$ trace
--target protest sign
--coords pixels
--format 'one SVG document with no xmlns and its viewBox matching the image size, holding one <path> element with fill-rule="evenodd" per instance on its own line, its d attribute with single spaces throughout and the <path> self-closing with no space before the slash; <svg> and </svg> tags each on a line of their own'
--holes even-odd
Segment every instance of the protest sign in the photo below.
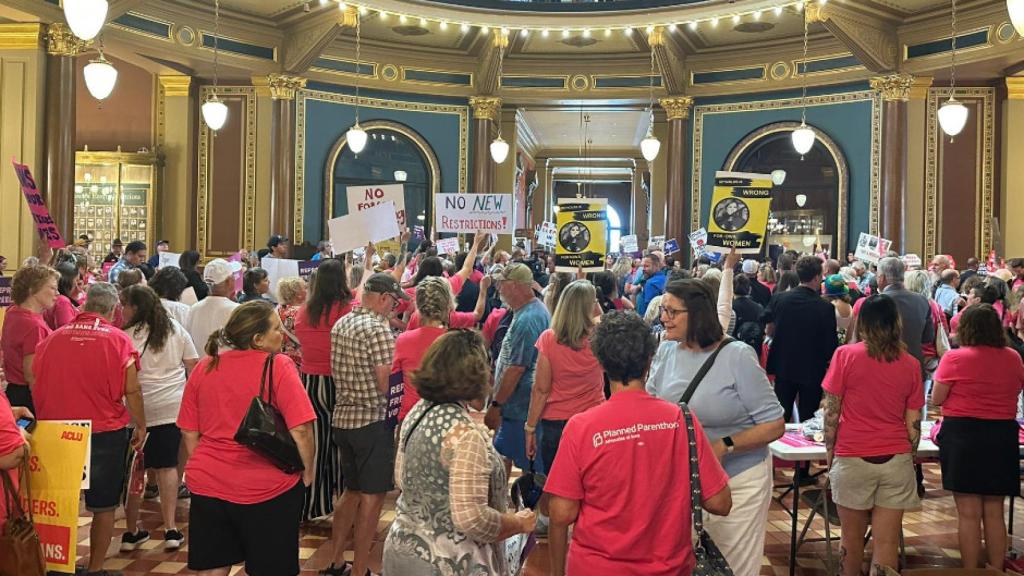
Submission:
<svg viewBox="0 0 1024 576">
<path fill-rule="evenodd" d="M 321 260 L 311 260 L 299 261 L 298 266 L 298 275 L 308 283 L 312 274 L 323 262 L 322 258 Z"/>
<path fill-rule="evenodd" d="M 158 268 L 162 268 L 170 266 L 179 267 L 180 253 L 160 252 L 159 255 L 159 261 Z"/>
<path fill-rule="evenodd" d="M 756 254 L 760 252 L 765 239 L 770 208 L 773 184 L 770 175 L 764 174 L 729 172 L 716 172 L 707 229 L 708 233 L 704 251 L 726 253 L 735 248 L 738 254 Z"/>
<path fill-rule="evenodd" d="M 628 235 L 620 237 L 620 249 L 623 254 L 635 254 L 640 252 L 638 242 L 638 237 L 635 235 Z"/>
<path fill-rule="evenodd" d="M 399 230 L 406 225 L 406 216 L 404 190 L 403 184 L 392 184 L 390 185 L 353 186 L 346 187 L 348 202 L 348 213 L 351 214 L 369 209 L 389 201 L 394 203 L 395 217 Z"/>
<path fill-rule="evenodd" d="M 674 254 L 679 251 L 679 246 L 677 241 L 675 238 L 666 240 L 664 247 L 664 251 L 666 255 Z"/>
<path fill-rule="evenodd" d="M 585 198 L 581 199 L 559 199 L 559 209 L 556 220 L 558 231 L 556 237 L 555 257 L 556 271 L 565 272 L 576 272 L 581 266 L 584 272 L 598 272 L 604 270 L 604 261 L 607 250 L 607 200 L 600 198 Z"/>
<path fill-rule="evenodd" d="M 436 231 L 443 233 L 474 233 L 478 231 L 484 231 L 499 234 L 514 234 L 514 203 L 510 194 L 435 194 L 434 203 Z"/>
<path fill-rule="evenodd" d="M 920 269 L 922 265 L 922 261 L 919 255 L 911 253 L 903 255 L 902 259 L 907 269 Z"/>
<path fill-rule="evenodd" d="M 537 245 L 541 246 L 552 247 L 556 245 L 555 237 L 557 233 L 557 228 L 555 223 L 544 221 L 539 226 L 535 234 L 535 238 Z"/>
<path fill-rule="evenodd" d="M 891 245 L 891 241 L 864 232 L 860 233 L 855 253 L 855 258 L 862 261 L 874 264 L 878 264 L 879 260 L 887 254 Z"/>
<path fill-rule="evenodd" d="M 53 220 L 39 191 L 27 165 L 20 164 L 12 160 L 13 165 L 19 180 L 22 192 L 25 197 L 40 237 L 51 248 L 65 248 L 65 243 Z"/>
<path fill-rule="evenodd" d="M 11 282 L 12 278 L 4 276 L 5 277 L 0 277 L 0 307 L 7 307 L 11 306 L 13 302 L 11 288 Z"/>
<path fill-rule="evenodd" d="M 702 227 L 689 234 L 690 245 L 693 251 L 695 256 L 703 255 L 706 244 L 708 234 L 706 229 Z"/>
<path fill-rule="evenodd" d="M 387 405 L 386 412 L 386 422 L 391 428 L 395 428 L 398 424 L 398 417 L 404 395 L 404 372 L 400 371 L 389 374 L 388 390 L 386 396 Z"/>
<path fill-rule="evenodd" d="M 648 244 L 648 248 L 651 249 L 662 250 L 664 246 L 665 239 L 665 235 L 657 235 L 655 236 L 651 236 Z"/>
<path fill-rule="evenodd" d="M 235 282 L 235 292 L 237 293 L 242 291 L 244 286 L 243 278 L 243 274 L 241 266 L 242 260 L 243 260 L 241 251 L 235 253 L 227 259 L 228 262 L 237 263 L 239 264 L 239 270 L 234 274 Z"/>
<path fill-rule="evenodd" d="M 449 238 L 443 238 L 436 241 L 435 246 L 439 255 L 454 255 L 458 253 L 460 248 L 459 237 L 451 237 Z"/>
<path fill-rule="evenodd" d="M 513 247 L 517 247 L 523 249 L 525 253 L 529 254 L 532 253 L 532 243 L 528 238 L 524 237 L 520 237 L 516 236 L 518 237 L 513 237 Z"/>
<path fill-rule="evenodd" d="M 87 445 L 90 439 L 90 431 L 84 428 L 54 421 L 38 421 L 30 439 L 29 480 L 32 486 L 32 499 L 28 504 L 34 514 L 34 523 L 43 549 L 47 570 L 68 573 L 75 572 L 79 502 L 82 470 L 86 460 Z"/>
<path fill-rule="evenodd" d="M 367 242 L 379 242 L 400 236 L 399 226 L 395 218 L 395 211 L 394 204 L 389 201 L 369 208 L 329 220 L 328 227 L 331 242 L 333 246 L 334 254 L 339 254 L 366 246 Z"/>
<path fill-rule="evenodd" d="M 413 227 L 412 238 L 415 240 L 419 240 L 421 241 L 425 239 L 425 231 L 423 225 L 416 225 Z"/>
</svg>

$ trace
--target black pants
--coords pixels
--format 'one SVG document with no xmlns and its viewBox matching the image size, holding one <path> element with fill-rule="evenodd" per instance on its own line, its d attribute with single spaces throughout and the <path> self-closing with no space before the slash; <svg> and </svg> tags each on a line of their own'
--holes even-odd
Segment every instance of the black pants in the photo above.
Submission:
<svg viewBox="0 0 1024 576">
<path fill-rule="evenodd" d="M 787 423 L 791 421 L 794 399 L 797 403 L 801 422 L 811 419 L 820 406 L 823 393 L 820 381 L 813 383 L 802 383 L 776 378 L 774 385 L 775 392 L 784 410 L 784 418 Z"/>
<path fill-rule="evenodd" d="M 27 408 L 35 414 L 35 411 L 29 386 L 20 384 L 8 383 L 6 393 L 9 403 L 14 407 L 22 406 Z"/>
</svg>

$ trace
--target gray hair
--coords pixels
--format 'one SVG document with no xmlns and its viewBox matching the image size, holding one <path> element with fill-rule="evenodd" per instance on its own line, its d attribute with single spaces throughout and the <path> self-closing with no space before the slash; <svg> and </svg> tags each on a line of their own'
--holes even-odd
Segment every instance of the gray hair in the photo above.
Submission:
<svg viewBox="0 0 1024 576">
<path fill-rule="evenodd" d="M 904 284 L 906 289 L 912 292 L 918 293 L 926 298 L 931 298 L 931 278 L 928 272 L 923 270 L 913 270 L 905 274 Z"/>
<path fill-rule="evenodd" d="M 84 311 L 97 313 L 106 316 L 110 315 L 117 305 L 119 300 L 117 289 L 112 284 L 104 282 L 97 282 L 88 288 L 86 301 L 83 308 Z"/>
<path fill-rule="evenodd" d="M 857 260 L 851 264 L 851 268 L 855 270 L 865 271 L 867 270 L 867 266 L 866 265 L 863 261 Z"/>
<path fill-rule="evenodd" d="M 877 275 L 883 277 L 887 283 L 902 283 L 904 280 L 905 266 L 902 260 L 896 257 L 885 257 L 879 261 Z"/>
</svg>

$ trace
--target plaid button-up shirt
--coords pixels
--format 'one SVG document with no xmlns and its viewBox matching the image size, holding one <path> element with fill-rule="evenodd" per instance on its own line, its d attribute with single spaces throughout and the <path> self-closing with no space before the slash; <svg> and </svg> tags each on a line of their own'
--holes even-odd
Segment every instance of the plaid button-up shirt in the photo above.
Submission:
<svg viewBox="0 0 1024 576">
<path fill-rule="evenodd" d="M 378 390 L 375 368 L 379 366 L 392 366 L 395 340 L 386 318 L 360 305 L 343 317 L 333 326 L 331 333 L 331 363 L 336 393 L 336 405 L 332 419 L 332 427 L 346 429 L 359 428 L 385 419 L 387 402 L 385 395 Z"/>
</svg>

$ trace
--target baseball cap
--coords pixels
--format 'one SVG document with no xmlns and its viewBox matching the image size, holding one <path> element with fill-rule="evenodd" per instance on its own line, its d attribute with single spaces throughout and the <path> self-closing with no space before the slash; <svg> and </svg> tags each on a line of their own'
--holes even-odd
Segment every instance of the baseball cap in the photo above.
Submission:
<svg viewBox="0 0 1024 576">
<path fill-rule="evenodd" d="M 270 237 L 267 243 L 267 247 L 270 248 L 276 247 L 280 244 L 287 242 L 289 238 L 285 236 L 275 234 Z"/>
<path fill-rule="evenodd" d="M 365 281 L 364 288 L 367 291 L 382 294 L 391 294 L 402 300 L 410 300 L 410 296 L 402 290 L 397 280 L 390 273 L 374 273 Z"/>
<path fill-rule="evenodd" d="M 241 263 L 237 262 L 230 262 L 221 258 L 215 258 L 205 265 L 203 273 L 203 278 L 205 282 L 216 285 L 224 282 L 235 274 L 241 270 Z"/>
<path fill-rule="evenodd" d="M 753 274 L 757 273 L 758 269 L 758 261 L 751 259 L 747 259 L 743 261 L 742 268 L 742 272 L 746 274 Z"/>
<path fill-rule="evenodd" d="M 530 267 L 522 263 L 514 262 L 505 267 L 501 274 L 500 279 L 506 281 L 529 284 L 533 282 L 533 273 Z"/>
</svg>

